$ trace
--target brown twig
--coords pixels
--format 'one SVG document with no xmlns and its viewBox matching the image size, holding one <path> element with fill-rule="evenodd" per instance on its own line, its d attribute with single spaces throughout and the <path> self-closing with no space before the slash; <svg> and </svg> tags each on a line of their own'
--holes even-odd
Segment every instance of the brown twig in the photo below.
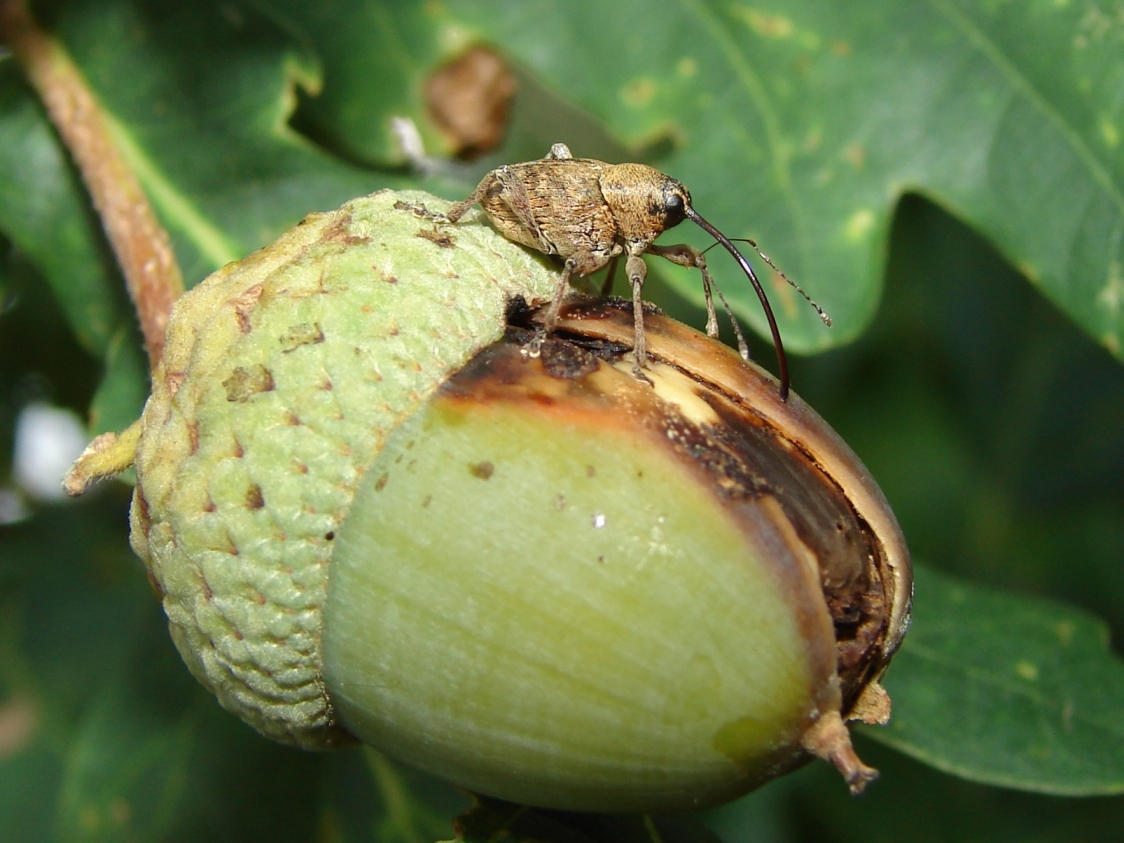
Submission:
<svg viewBox="0 0 1124 843">
<path fill-rule="evenodd" d="M 0 0 L 0 36 L 10 47 L 47 110 L 63 142 L 75 160 L 120 265 L 140 322 L 151 366 L 155 368 L 163 353 L 165 330 L 173 304 L 183 291 L 182 277 L 167 234 L 158 221 L 140 185 L 114 141 L 110 120 L 61 44 L 39 28 L 28 11 L 25 0 Z"/>
</svg>

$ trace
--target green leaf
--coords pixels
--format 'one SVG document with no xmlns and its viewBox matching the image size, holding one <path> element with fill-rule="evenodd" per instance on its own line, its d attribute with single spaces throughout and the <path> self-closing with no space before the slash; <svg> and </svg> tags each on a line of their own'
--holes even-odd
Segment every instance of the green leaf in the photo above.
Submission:
<svg viewBox="0 0 1124 843">
<path fill-rule="evenodd" d="M 319 759 L 264 741 L 217 706 L 213 698 L 190 678 L 170 647 L 158 606 L 150 602 L 148 620 L 129 657 L 101 681 L 98 693 L 84 712 L 63 756 L 63 771 L 57 794 L 58 837 L 65 840 L 104 840 L 217 839 L 252 839 L 256 834 L 275 841 L 301 841 L 309 839 L 317 815 Z"/>
<path fill-rule="evenodd" d="M 141 339 L 133 326 L 120 329 L 111 340 L 106 353 L 103 377 L 90 404 L 90 431 L 95 434 L 107 431 L 119 432 L 123 430 L 139 417 L 148 393 L 148 362 L 143 350 Z"/>
<path fill-rule="evenodd" d="M 1124 793 L 1124 663 L 1109 650 L 1106 626 L 1079 610 L 1039 598 L 1023 597 L 973 586 L 922 568 L 916 579 L 915 622 L 888 675 L 886 684 L 894 704 L 894 715 L 888 728 L 868 729 L 866 733 L 944 771 L 979 782 L 1052 794 L 1073 796 Z"/>
<path fill-rule="evenodd" d="M 287 24 L 256 5 L 185 4 L 156 0 L 142 3 L 117 0 L 55 3 L 40 16 L 55 28 L 116 126 L 117 140 L 169 230 L 189 286 L 225 262 L 243 257 L 313 211 L 333 209 L 345 200 L 386 185 L 386 181 L 326 154 L 287 126 L 298 86 L 316 85 L 316 63 Z"/>
<path fill-rule="evenodd" d="M 784 836 L 755 840 L 752 827 L 726 838 L 726 843 L 781 843 L 785 841 L 815 841 L 819 843 L 889 843 L 896 840 L 920 843 L 1119 843 L 1122 802 L 1121 798 L 1064 799 L 981 785 L 945 774 L 891 749 L 860 738 L 857 747 L 863 758 L 880 770 L 881 777 L 857 800 L 839 786 L 835 771 L 820 765 L 809 765 L 797 775 L 800 787 L 792 788 L 788 796 L 788 830 Z"/>
<path fill-rule="evenodd" d="M 0 226 L 8 239 L 33 261 L 51 286 L 74 331 L 88 351 L 104 355 L 114 332 L 131 319 L 123 284 L 98 229 L 89 203 L 39 104 L 21 80 L 12 61 L 0 65 Z"/>
</svg>

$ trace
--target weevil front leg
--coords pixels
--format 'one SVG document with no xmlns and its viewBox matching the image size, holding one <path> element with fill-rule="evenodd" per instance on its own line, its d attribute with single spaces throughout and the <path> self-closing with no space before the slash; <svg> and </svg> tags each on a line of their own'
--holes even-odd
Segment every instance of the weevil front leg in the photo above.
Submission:
<svg viewBox="0 0 1124 843">
<path fill-rule="evenodd" d="M 647 360 L 646 339 L 643 316 L 642 288 L 646 277 L 646 265 L 640 254 L 629 253 L 626 262 L 626 273 L 631 285 L 634 317 L 634 373 L 637 378 L 651 385 L 653 381 L 641 371 L 647 367 Z"/>
<path fill-rule="evenodd" d="M 712 279 L 703 253 L 690 245 L 684 244 L 661 246 L 654 244 L 648 247 L 647 252 L 664 258 L 677 265 L 689 268 L 694 267 L 699 269 L 703 279 L 704 295 L 707 313 L 706 333 L 716 339 L 719 335 L 717 319 L 712 295 L 716 292 L 732 325 L 740 354 L 746 361 L 750 359 L 749 349 L 741 328 L 723 294 Z"/>
<path fill-rule="evenodd" d="M 545 313 L 542 326 L 531 341 L 526 347 L 526 356 L 537 357 L 541 351 L 544 340 L 553 332 L 559 316 L 571 278 L 574 273 L 576 264 L 575 259 L 571 258 L 564 263 L 563 273 L 552 300 Z"/>
</svg>

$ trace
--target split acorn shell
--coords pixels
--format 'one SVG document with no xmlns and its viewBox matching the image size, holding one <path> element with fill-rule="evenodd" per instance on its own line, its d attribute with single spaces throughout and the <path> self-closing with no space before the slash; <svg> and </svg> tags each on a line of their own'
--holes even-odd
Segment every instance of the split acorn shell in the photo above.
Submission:
<svg viewBox="0 0 1124 843">
<path fill-rule="evenodd" d="M 535 307 L 552 298 L 560 272 L 543 257 L 503 239 L 478 214 L 453 225 L 435 219 L 449 204 L 426 194 L 383 191 L 309 218 L 268 247 L 212 275 L 177 302 L 141 424 L 131 538 L 163 600 L 173 638 L 191 672 L 228 708 L 269 737 L 314 750 L 360 740 L 473 791 L 527 804 L 578 810 L 645 812 L 693 808 L 735 797 L 816 755 L 833 760 L 857 791 L 873 773 L 854 756 L 843 717 L 883 722 L 890 711 L 878 681 L 906 631 L 912 585 L 908 553 L 885 499 L 854 454 L 797 395 L 782 403 L 771 376 L 706 336 L 655 313 L 646 314 L 650 386 L 631 371 L 632 312 L 625 305 L 601 300 L 571 306 L 535 354 Z"/>
</svg>

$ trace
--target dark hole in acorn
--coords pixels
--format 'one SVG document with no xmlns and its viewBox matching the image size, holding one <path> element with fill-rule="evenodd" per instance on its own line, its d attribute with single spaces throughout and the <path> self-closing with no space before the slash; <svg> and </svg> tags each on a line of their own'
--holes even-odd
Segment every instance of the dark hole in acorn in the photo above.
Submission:
<svg viewBox="0 0 1124 843">
<path fill-rule="evenodd" d="M 675 432 L 666 441 L 712 478 L 718 495 L 732 505 L 768 494 L 776 499 L 801 539 L 812 551 L 818 565 L 825 601 L 834 625 L 844 715 L 854 705 L 862 689 L 883 668 L 888 611 L 892 601 L 885 589 L 892 577 L 884 570 L 871 528 L 852 510 L 842 489 L 815 462 L 737 397 L 707 385 L 696 393 L 717 413 L 720 424 L 697 426 L 683 418 L 673 405 L 664 403 L 666 417 L 658 423 Z M 541 345 L 542 370 L 553 378 L 578 382 L 596 370 L 602 362 L 612 364 L 626 360 L 632 345 L 560 326 Z M 483 378 L 510 385 L 519 382 L 518 366 L 524 358 L 517 354 L 501 359 L 503 343 L 482 351 L 454 380 L 458 393 L 484 387 Z M 579 313 L 584 324 L 618 319 L 632 326 L 632 302 L 617 298 L 588 299 L 567 307 L 570 313 Z M 520 296 L 508 304 L 506 342 L 525 348 L 540 329 L 535 320 L 542 310 L 529 308 Z M 679 369 L 675 363 L 650 350 L 655 360 Z M 645 305 L 645 315 L 661 313 L 656 307 Z"/>
</svg>

